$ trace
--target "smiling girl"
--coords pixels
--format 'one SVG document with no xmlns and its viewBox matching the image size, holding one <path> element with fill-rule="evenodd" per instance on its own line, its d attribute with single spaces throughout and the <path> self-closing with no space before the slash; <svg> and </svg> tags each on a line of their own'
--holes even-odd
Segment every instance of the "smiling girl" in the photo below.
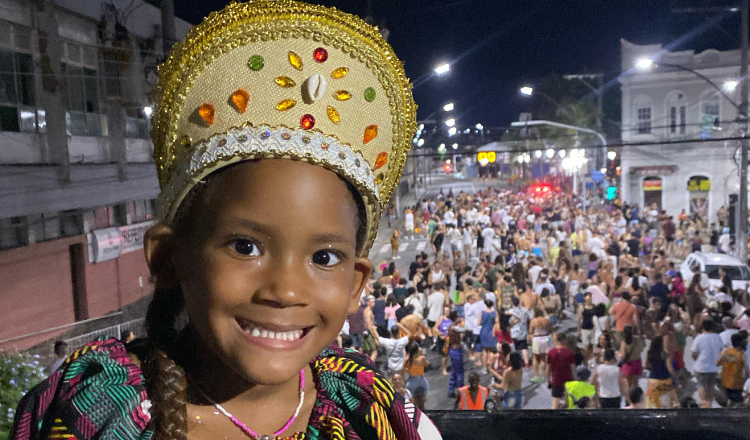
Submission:
<svg viewBox="0 0 750 440">
<path fill-rule="evenodd" d="M 374 27 L 337 10 L 286 0 L 232 4 L 194 28 L 159 70 L 152 135 L 159 181 L 161 222 L 148 232 L 143 244 L 156 289 L 146 317 L 147 337 L 126 345 L 115 339 L 93 341 L 71 355 L 58 371 L 24 397 L 17 412 L 11 438 L 22 440 L 63 436 L 80 439 L 111 438 L 134 440 L 250 438 L 255 439 L 440 439 L 432 422 L 406 402 L 362 355 L 332 346 L 348 315 L 355 312 L 373 268 L 367 256 L 377 233 L 380 212 L 397 184 L 416 126 L 414 101 L 401 63 Z"/>
</svg>

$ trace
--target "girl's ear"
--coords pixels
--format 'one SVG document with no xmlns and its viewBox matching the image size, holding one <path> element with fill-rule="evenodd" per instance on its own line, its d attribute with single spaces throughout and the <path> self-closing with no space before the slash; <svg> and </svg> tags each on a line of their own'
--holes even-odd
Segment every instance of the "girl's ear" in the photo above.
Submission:
<svg viewBox="0 0 750 440">
<path fill-rule="evenodd" d="M 147 263 L 156 288 L 159 289 L 170 289 L 178 286 L 177 271 L 173 260 L 175 253 L 175 239 L 174 232 L 170 226 L 163 223 L 158 223 L 148 230 L 144 237 L 144 250 Z"/>
<path fill-rule="evenodd" d="M 355 259 L 353 291 L 350 294 L 350 301 L 348 313 L 351 314 L 357 312 L 359 305 L 359 299 L 362 292 L 365 288 L 373 270 L 373 264 L 369 258 L 364 257 Z"/>
</svg>

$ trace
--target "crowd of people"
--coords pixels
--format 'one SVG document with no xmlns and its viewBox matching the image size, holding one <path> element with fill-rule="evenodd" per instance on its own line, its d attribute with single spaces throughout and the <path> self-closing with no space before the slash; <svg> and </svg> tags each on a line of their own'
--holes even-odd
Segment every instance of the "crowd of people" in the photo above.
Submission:
<svg viewBox="0 0 750 440">
<path fill-rule="evenodd" d="M 640 211 L 637 206 L 598 203 L 584 210 L 575 195 L 551 194 L 539 198 L 523 192 L 496 191 L 490 188 L 475 194 L 443 192 L 404 211 L 404 222 L 391 239 L 395 261 L 401 236 L 429 236 L 432 253 L 420 252 L 404 271 L 393 262 L 383 265 L 362 296 L 360 311 L 350 316 L 339 341 L 369 355 L 375 361 L 384 355 L 383 368 L 400 391 L 422 409 L 430 389 L 424 370 L 439 367 L 449 378 L 449 392 L 457 409 L 478 409 L 490 401 L 505 408 L 523 408 L 522 377 L 529 370 L 532 384 L 547 384 L 552 396 L 552 408 L 661 408 L 679 406 L 711 407 L 716 399 L 715 390 L 723 391 L 722 404 L 739 405 L 750 400 L 750 378 L 746 350 L 750 321 L 749 298 L 746 290 L 734 290 L 729 275 L 722 273 L 722 286 L 714 288 L 696 266 L 689 281 L 676 269 L 675 262 L 689 253 L 709 248 L 712 240 L 703 240 L 713 225 L 702 224 L 701 219 L 681 216 L 677 222 L 656 208 Z M 472 373 L 464 385 L 464 363 L 490 378 L 488 384 Z M 440 353 L 441 364 L 431 366 L 427 355 L 431 349 Z M 691 372 L 685 366 L 685 355 L 694 360 Z M 692 398 L 697 383 L 699 403 Z M 638 381 L 645 376 L 645 391 Z"/>
</svg>

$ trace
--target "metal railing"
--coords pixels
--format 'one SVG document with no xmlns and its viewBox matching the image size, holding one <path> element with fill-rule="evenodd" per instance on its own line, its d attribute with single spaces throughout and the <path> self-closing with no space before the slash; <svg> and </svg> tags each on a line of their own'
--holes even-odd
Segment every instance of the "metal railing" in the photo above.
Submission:
<svg viewBox="0 0 750 440">
<path fill-rule="evenodd" d="M 132 332 L 136 338 L 146 336 L 145 325 L 145 317 L 133 320 L 108 327 L 89 333 L 71 338 L 65 340 L 69 348 L 73 350 L 87 343 L 96 339 L 101 336 L 109 336 L 119 338 L 123 331 L 128 330 Z"/>
<path fill-rule="evenodd" d="M 0 345 L 10 342 L 21 340 L 30 337 L 52 332 L 77 326 L 103 319 L 114 317 L 112 316 L 122 315 L 122 312 L 116 312 L 104 316 L 62 325 L 31 333 L 26 334 L 10 338 L 0 340 Z"/>
</svg>

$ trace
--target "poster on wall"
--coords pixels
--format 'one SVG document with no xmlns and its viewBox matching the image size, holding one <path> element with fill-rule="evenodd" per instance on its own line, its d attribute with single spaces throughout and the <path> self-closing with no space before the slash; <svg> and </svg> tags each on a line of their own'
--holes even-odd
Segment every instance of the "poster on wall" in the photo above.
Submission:
<svg viewBox="0 0 750 440">
<path fill-rule="evenodd" d="M 110 260 L 118 257 L 123 254 L 139 250 L 143 248 L 143 241 L 146 231 L 154 225 L 157 221 L 150 221 L 119 227 L 114 227 L 93 231 L 89 236 L 90 247 L 89 248 L 89 262 L 98 263 Z"/>
<path fill-rule="evenodd" d="M 690 177 L 687 183 L 687 189 L 689 193 L 689 197 L 690 201 L 689 206 L 690 212 L 690 216 L 694 218 L 697 216 L 705 223 L 707 222 L 709 209 L 708 204 L 708 197 L 711 186 L 711 182 L 709 178 L 705 176 L 698 175 Z"/>
</svg>

